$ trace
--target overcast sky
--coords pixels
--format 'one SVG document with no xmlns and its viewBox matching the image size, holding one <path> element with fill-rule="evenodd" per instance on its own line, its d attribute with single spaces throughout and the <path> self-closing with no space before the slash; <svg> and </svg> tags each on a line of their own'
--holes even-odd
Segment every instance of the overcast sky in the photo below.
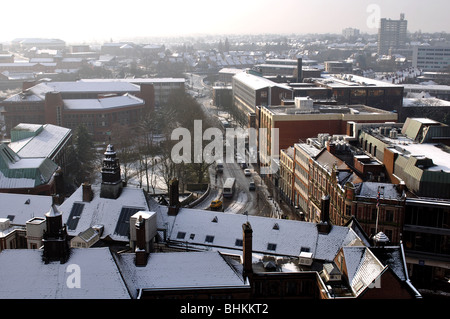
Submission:
<svg viewBox="0 0 450 319">
<path fill-rule="evenodd" d="M 450 13 L 450 0 L 307 0 L 224 0 L 220 1 L 208 0 L 81 0 L 74 1 L 60 0 L 22 0 L 17 2 L 13 1 L 1 1 L 0 41 L 8 41 L 20 37 L 36 37 L 59 38 L 68 42 L 100 41 L 112 39 L 117 40 L 127 37 L 164 36 L 211 34 L 259 34 L 266 33 L 289 34 L 316 33 L 341 33 L 342 29 L 348 27 L 359 28 L 361 32 L 374 33 L 378 32 L 374 22 L 378 17 L 397 19 L 403 11 L 408 22 L 408 31 L 437 32 L 450 32 L 449 11 Z"/>
</svg>

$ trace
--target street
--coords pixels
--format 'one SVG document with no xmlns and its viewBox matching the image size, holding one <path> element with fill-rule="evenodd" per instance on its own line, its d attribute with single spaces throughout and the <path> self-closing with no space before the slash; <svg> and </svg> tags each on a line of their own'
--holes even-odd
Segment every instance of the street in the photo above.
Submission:
<svg viewBox="0 0 450 319">
<path fill-rule="evenodd" d="M 273 201 L 266 186 L 253 165 L 258 165 L 249 163 L 248 154 L 242 154 L 238 153 L 236 157 L 247 163 L 251 172 L 251 176 L 244 176 L 244 170 L 235 159 L 231 164 L 224 160 L 224 168 L 223 172 L 216 175 L 215 166 L 211 164 L 210 171 L 210 191 L 207 197 L 194 208 L 208 209 L 212 200 L 219 199 L 223 201 L 223 211 L 230 213 L 244 214 L 246 211 L 248 215 L 264 216 L 267 217 L 281 218 L 283 213 L 278 203 Z M 197 96 L 197 101 L 201 104 L 206 115 L 217 119 L 218 109 L 212 104 L 210 88 L 204 85 L 202 76 L 190 74 L 188 76 L 190 86 L 189 90 L 193 96 Z M 236 178 L 236 188 L 232 198 L 222 198 L 222 186 L 224 181 L 230 177 Z M 249 190 L 249 185 L 252 180 L 257 188 L 254 190 Z M 233 158 L 236 158 L 233 153 Z"/>
</svg>

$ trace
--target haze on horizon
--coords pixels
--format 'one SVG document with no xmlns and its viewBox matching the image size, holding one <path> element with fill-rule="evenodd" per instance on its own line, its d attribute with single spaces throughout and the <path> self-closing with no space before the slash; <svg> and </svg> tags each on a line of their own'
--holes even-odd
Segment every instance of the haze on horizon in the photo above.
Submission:
<svg viewBox="0 0 450 319">
<path fill-rule="evenodd" d="M 37 2 L 29 0 L 22 0 L 19 5 L 14 2 L 2 3 L 2 18 L 0 22 L 0 42 L 7 42 L 16 38 L 27 37 L 58 38 L 70 43 L 77 43 L 151 37 L 164 37 L 198 35 L 263 34 L 341 33 L 344 28 L 350 27 L 359 29 L 363 33 L 376 34 L 378 29 L 369 22 L 379 9 L 380 18 L 399 19 L 401 13 L 405 14 L 409 32 L 449 32 L 448 15 L 450 4 L 449 0 L 400 0 L 396 1 L 384 0 L 247 0 L 229 0 L 221 2 L 214 2 L 209 0 L 167 1 L 129 0 L 125 1 L 111 0 L 79 0 L 75 2 L 70 1 L 44 0 Z"/>
</svg>

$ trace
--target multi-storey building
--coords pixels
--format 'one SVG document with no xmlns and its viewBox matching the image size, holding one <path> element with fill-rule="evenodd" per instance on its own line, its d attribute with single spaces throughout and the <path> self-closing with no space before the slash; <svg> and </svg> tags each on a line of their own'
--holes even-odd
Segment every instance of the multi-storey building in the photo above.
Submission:
<svg viewBox="0 0 450 319">
<path fill-rule="evenodd" d="M 289 147 L 289 148 L 281 150 L 280 155 L 280 180 L 279 184 L 281 195 L 283 196 L 284 200 L 291 204 L 292 204 L 294 199 L 293 193 L 294 187 L 293 189 L 294 177 L 294 147 Z"/>
<path fill-rule="evenodd" d="M 380 25 L 378 31 L 378 55 L 386 55 L 391 53 L 390 49 L 391 50 L 395 50 L 400 49 L 404 47 L 406 43 L 407 29 L 407 20 L 405 20 L 403 12 L 398 20 L 394 20 L 383 18 L 380 21 Z"/>
<path fill-rule="evenodd" d="M 288 86 L 273 82 L 261 76 L 254 75 L 246 72 L 242 72 L 233 76 L 232 84 L 233 94 L 233 100 L 234 106 L 241 110 L 243 113 L 255 112 L 255 106 L 263 106 L 280 105 L 282 100 L 287 98 L 292 99 L 292 89 Z"/>
<path fill-rule="evenodd" d="M 347 123 L 352 121 L 361 123 L 368 122 L 396 122 L 397 118 L 396 113 L 376 109 L 362 105 L 343 106 L 329 105 L 315 105 L 311 99 L 307 98 L 295 98 L 295 105 L 262 106 L 256 109 L 256 129 L 267 129 L 267 134 L 262 136 L 259 147 L 262 163 L 270 163 L 270 158 L 278 157 L 279 149 L 285 149 L 290 146 L 292 146 L 300 140 L 305 141 L 309 138 L 321 133 L 326 132 L 331 135 L 340 134 L 347 134 Z M 275 144 L 272 148 L 272 134 L 275 133 L 272 129 L 278 130 L 278 150 Z"/>
<path fill-rule="evenodd" d="M 413 67 L 415 67 L 425 71 L 433 71 L 437 72 L 441 71 L 446 68 L 450 65 L 450 45 L 445 46 L 416 46 L 413 50 L 413 56 L 412 63 Z"/>
<path fill-rule="evenodd" d="M 154 108 L 154 85 L 144 83 L 137 85 L 131 83 L 114 81 L 79 82 L 44 82 L 34 85 L 34 83 L 25 83 L 23 91 L 2 101 L 3 111 L 7 133 L 13 127 L 20 123 L 51 124 L 75 129 L 81 124 L 85 125 L 96 141 L 105 141 L 107 133 L 111 131 L 114 124 L 121 124 L 129 126 L 136 125 L 144 113 Z"/>
</svg>

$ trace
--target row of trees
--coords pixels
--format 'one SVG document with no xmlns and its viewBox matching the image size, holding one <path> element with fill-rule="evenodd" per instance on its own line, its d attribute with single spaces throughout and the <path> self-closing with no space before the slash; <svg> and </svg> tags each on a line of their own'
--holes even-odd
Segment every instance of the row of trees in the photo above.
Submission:
<svg viewBox="0 0 450 319">
<path fill-rule="evenodd" d="M 172 148 L 179 141 L 171 140 L 172 131 L 179 126 L 194 132 L 194 120 L 201 120 L 203 130 L 211 127 L 211 123 L 204 113 L 201 105 L 191 96 L 182 90 L 171 93 L 166 105 L 149 112 L 141 119 L 140 123 L 132 128 L 118 124 L 114 126 L 109 137 L 111 142 L 114 146 L 121 164 L 121 171 L 123 180 L 128 183 L 132 181 L 137 182 L 139 187 L 145 187 L 148 192 L 155 192 L 157 185 L 163 183 L 168 187 L 170 180 L 175 177 L 179 179 L 181 191 L 185 189 L 186 185 L 192 183 L 203 183 L 208 181 L 210 163 L 203 162 L 195 164 L 193 158 L 190 163 L 176 163 L 172 158 Z M 75 133 L 73 144 L 69 152 L 66 174 L 66 180 L 69 190 L 73 190 L 84 182 L 95 183 L 100 176 L 101 164 L 105 145 L 96 149 L 88 132 L 84 126 L 80 126 Z"/>
</svg>

